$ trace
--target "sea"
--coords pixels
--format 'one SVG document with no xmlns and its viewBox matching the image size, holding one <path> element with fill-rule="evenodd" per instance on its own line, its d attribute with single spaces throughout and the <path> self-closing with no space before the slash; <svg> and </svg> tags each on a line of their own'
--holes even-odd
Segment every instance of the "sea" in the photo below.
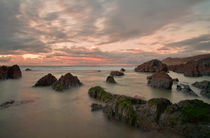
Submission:
<svg viewBox="0 0 210 138">
<path fill-rule="evenodd" d="M 121 122 L 108 120 L 104 115 L 102 111 L 92 112 L 90 105 L 98 102 L 88 96 L 88 89 L 95 86 L 101 86 L 107 91 L 116 94 L 126 95 L 131 97 L 138 96 L 146 100 L 153 98 L 161 97 L 169 99 L 171 102 L 176 103 L 182 100 L 191 99 L 195 99 L 195 97 L 185 95 L 185 94 L 176 91 L 176 84 L 173 85 L 172 90 L 168 90 L 153 88 L 147 85 L 147 76 L 151 75 L 151 73 L 140 73 L 134 72 L 134 66 L 123 66 L 126 70 L 124 77 L 114 77 L 118 84 L 112 85 L 106 83 L 106 78 L 112 70 L 120 70 L 121 66 L 117 66 L 77 67 L 27 67 L 27 66 L 21 67 L 22 73 L 22 78 L 15 80 L 6 80 L 0 81 L 0 104 L 9 100 L 22 101 L 31 101 L 24 104 L 15 105 L 5 109 L 0 109 L 0 138 L 157 138 L 178 138 L 182 136 L 166 131 L 146 131 L 129 126 Z M 83 87 L 66 90 L 62 92 L 56 92 L 50 87 L 46 87 L 36 88 L 32 87 L 39 79 L 49 73 L 51 73 L 58 78 L 67 73 L 71 73 L 77 76 L 83 84 Z M 199 95 L 198 99 L 210 104 L 210 100 L 200 95 L 200 90 L 190 85 L 196 81 L 210 80 L 210 77 L 205 76 L 192 78 L 193 77 L 186 77 L 182 74 L 171 72 L 168 74 L 173 78 L 178 78 L 180 83 L 189 84 L 193 91 Z M 25 71 L 26 68 L 32 69 L 32 71 Z"/>
</svg>

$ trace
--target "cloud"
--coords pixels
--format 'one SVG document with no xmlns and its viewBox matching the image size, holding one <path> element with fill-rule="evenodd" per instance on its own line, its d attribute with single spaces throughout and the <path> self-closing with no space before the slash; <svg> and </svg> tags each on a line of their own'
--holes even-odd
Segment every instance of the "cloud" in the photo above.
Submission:
<svg viewBox="0 0 210 138">
<path fill-rule="evenodd" d="M 7 56 L 0 56 L 0 63 L 6 63 L 10 61 L 11 59 L 11 57 Z"/>
</svg>

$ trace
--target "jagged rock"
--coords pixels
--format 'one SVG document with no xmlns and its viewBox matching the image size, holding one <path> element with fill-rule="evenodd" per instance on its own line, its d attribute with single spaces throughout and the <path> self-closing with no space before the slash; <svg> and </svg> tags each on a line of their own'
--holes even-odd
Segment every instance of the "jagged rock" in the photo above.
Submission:
<svg viewBox="0 0 210 138">
<path fill-rule="evenodd" d="M 28 68 L 26 68 L 25 71 L 32 71 L 32 69 Z"/>
<path fill-rule="evenodd" d="M 102 110 L 103 109 L 103 105 L 94 103 L 91 105 L 91 111 L 95 111 Z"/>
<path fill-rule="evenodd" d="M 116 82 L 113 76 L 108 76 L 106 80 L 106 82 L 111 84 L 115 84 Z"/>
<path fill-rule="evenodd" d="M 35 87 L 48 86 L 50 86 L 57 81 L 56 77 L 54 76 L 50 73 L 46 75 L 45 76 L 38 80 L 34 86 Z"/>
<path fill-rule="evenodd" d="M 155 88 L 159 88 L 170 89 L 172 88 L 173 81 L 171 77 L 166 73 L 162 71 L 163 72 L 158 72 L 154 74 L 150 77 L 148 77 L 148 85 L 149 85 Z"/>
<path fill-rule="evenodd" d="M 110 76 L 123 76 L 125 74 L 123 72 L 117 71 L 111 71 Z"/>
<path fill-rule="evenodd" d="M 200 93 L 201 95 L 205 97 L 210 98 L 210 89 L 206 90 L 202 90 Z"/>
<path fill-rule="evenodd" d="M 184 136 L 189 137 L 210 137 L 210 126 L 209 128 L 210 120 L 210 104 L 205 103 L 199 100 L 187 100 L 181 101 L 177 104 L 173 104 L 168 100 L 164 98 L 154 98 L 148 101 L 149 102 L 142 100 L 126 96 L 118 95 L 109 93 L 99 86 L 95 86 L 97 87 L 90 88 L 88 93 L 91 97 L 100 101 L 104 101 L 107 103 L 103 110 L 104 114 L 110 119 L 118 120 L 124 122 L 128 124 L 136 127 L 150 130 L 169 129 Z"/>
<path fill-rule="evenodd" d="M 78 76 L 74 76 L 70 73 L 69 73 L 65 74 L 66 75 L 60 77 L 60 79 L 55 82 L 52 86 L 53 89 L 57 91 L 63 91 L 65 89 L 69 89 L 75 87 L 80 87 L 82 84 L 78 78 L 76 77 Z"/>
<path fill-rule="evenodd" d="M 124 72 L 127 71 L 123 68 L 122 67 L 120 71 L 122 72 Z"/>
<path fill-rule="evenodd" d="M 22 73 L 18 65 L 14 65 L 9 67 L 5 66 L 1 66 L 0 69 L 0 79 L 18 79 L 22 77 Z"/>
<path fill-rule="evenodd" d="M 137 72 L 159 72 L 161 71 L 168 72 L 168 68 L 166 64 L 164 64 L 160 61 L 156 59 L 149 61 L 142 64 L 136 67 L 135 70 Z"/>
<path fill-rule="evenodd" d="M 205 81 L 197 82 L 193 83 L 192 85 L 195 87 L 202 89 L 209 89 L 210 91 L 210 81 L 204 80 Z"/>
<path fill-rule="evenodd" d="M 190 87 L 189 85 L 182 84 L 178 84 L 180 85 L 177 85 L 177 91 L 181 91 L 183 93 L 187 95 L 189 95 L 197 97 L 199 96 L 194 92 L 193 91 Z"/>
</svg>

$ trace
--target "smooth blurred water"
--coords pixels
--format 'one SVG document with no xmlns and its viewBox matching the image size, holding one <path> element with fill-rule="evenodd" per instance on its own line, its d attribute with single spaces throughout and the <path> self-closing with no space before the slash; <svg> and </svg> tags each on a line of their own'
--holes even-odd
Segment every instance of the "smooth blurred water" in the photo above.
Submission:
<svg viewBox="0 0 210 138">
<path fill-rule="evenodd" d="M 88 97 L 88 89 L 93 86 L 100 85 L 110 92 L 124 95 L 133 96 L 138 95 L 143 97 L 147 100 L 156 97 L 164 97 L 169 99 L 173 102 L 178 102 L 185 99 L 194 99 L 193 97 L 187 96 L 176 91 L 176 85 L 174 85 L 172 90 L 155 89 L 148 86 L 146 78 L 151 73 L 137 73 L 133 71 L 133 67 L 125 67 L 126 69 L 125 76 L 121 77 L 115 77 L 118 84 L 114 85 L 106 84 L 105 81 L 111 70 L 119 70 L 121 67 L 30 67 L 33 71 L 27 72 L 23 70 L 27 67 L 22 67 L 23 78 L 16 80 L 10 80 L 0 81 L 0 104 L 10 99 L 19 100 L 34 100 L 34 102 L 17 106 L 12 106 L 6 109 L 0 110 L 0 138 L 77 138 L 140 138 L 150 138 L 159 137 L 163 138 L 172 137 L 180 137 L 180 136 L 167 132 L 145 132 L 128 126 L 120 122 L 110 121 L 105 118 L 102 112 L 90 112 L 90 106 L 92 102 L 98 102 Z M 69 72 L 78 77 L 84 85 L 79 88 L 71 89 L 61 93 L 53 91 L 50 87 L 38 88 L 31 88 L 37 80 L 50 72 L 58 78 L 68 72 Z M 181 74 L 170 72 L 170 76 L 174 78 L 179 78 L 180 82 L 183 83 L 191 84 L 196 81 L 206 80 L 210 80 L 210 77 L 189 78 L 185 77 Z M 210 103 L 210 100 L 200 96 L 198 99 L 200 99 L 206 102 Z M 193 87 L 190 87 L 199 95 L 200 90 Z M 101 69 L 101 73 L 97 71 Z"/>
</svg>

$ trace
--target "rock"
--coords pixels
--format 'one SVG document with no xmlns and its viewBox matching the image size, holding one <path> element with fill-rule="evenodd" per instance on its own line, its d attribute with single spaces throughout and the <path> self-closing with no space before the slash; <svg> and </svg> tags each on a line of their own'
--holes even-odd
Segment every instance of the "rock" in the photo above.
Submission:
<svg viewBox="0 0 210 138">
<path fill-rule="evenodd" d="M 53 89 L 57 91 L 63 91 L 64 89 L 68 89 L 76 87 L 80 87 L 82 84 L 78 78 L 76 77 L 78 76 L 74 76 L 70 73 L 69 73 L 65 74 L 66 75 L 60 77 L 60 79 L 55 82 L 52 86 Z"/>
<path fill-rule="evenodd" d="M 150 77 L 149 77 L 148 81 L 148 85 L 152 86 L 150 87 L 158 88 L 171 89 L 172 87 L 173 81 L 171 77 L 166 73 L 162 71 L 163 72 L 158 72 L 154 74 Z"/>
<path fill-rule="evenodd" d="M 174 80 L 172 81 L 176 83 L 180 81 L 179 80 L 178 78 L 174 78 L 176 79 L 172 79 Z"/>
<path fill-rule="evenodd" d="M 125 74 L 123 72 L 117 71 L 111 71 L 110 76 L 123 76 Z"/>
<path fill-rule="evenodd" d="M 50 73 L 46 75 L 45 76 L 38 80 L 34 86 L 35 87 L 49 86 L 50 86 L 58 80 L 54 77 L 56 76 L 54 76 Z"/>
<path fill-rule="evenodd" d="M 33 71 L 29 68 L 26 68 L 25 71 Z"/>
<path fill-rule="evenodd" d="M 22 73 L 18 65 L 14 65 L 9 67 L 5 66 L 1 66 L 0 69 L 0 79 L 18 79 L 22 77 Z"/>
<path fill-rule="evenodd" d="M 122 72 L 124 72 L 127 71 L 123 68 L 122 67 L 120 71 Z"/>
<path fill-rule="evenodd" d="M 10 100 L 5 102 L 1 104 L 0 105 L 0 109 L 4 109 L 9 107 L 16 102 L 14 100 Z"/>
<path fill-rule="evenodd" d="M 106 82 L 112 84 L 116 84 L 116 82 L 113 76 L 108 76 L 106 80 Z"/>
<path fill-rule="evenodd" d="M 159 124 L 163 127 L 171 128 L 174 131 L 187 137 L 209 137 L 210 135 L 210 129 L 209 125 L 210 121 L 210 105 L 201 101 L 196 99 L 197 100 L 186 100 L 182 101 L 177 104 L 175 104 L 168 106 L 163 114 L 161 114 Z"/>
<path fill-rule="evenodd" d="M 197 82 L 193 83 L 192 85 L 195 87 L 202 89 L 206 89 L 210 90 L 210 81 L 204 80 L 205 81 Z"/>
<path fill-rule="evenodd" d="M 190 87 L 189 85 L 188 85 L 181 84 L 177 85 L 177 91 L 181 91 L 183 93 L 187 95 L 198 97 L 198 95 L 194 92 L 193 91 Z"/>
<path fill-rule="evenodd" d="M 164 64 L 160 61 L 156 59 L 149 61 L 142 64 L 136 67 L 135 70 L 137 72 L 159 72 L 161 71 L 168 72 L 168 68 L 166 64 Z"/>
<path fill-rule="evenodd" d="M 100 104 L 93 103 L 91 106 L 91 111 L 96 111 L 104 109 L 102 108 L 104 107 Z"/>
<path fill-rule="evenodd" d="M 99 86 L 95 86 L 97 87 L 90 88 L 88 94 L 93 98 L 100 101 L 104 101 L 106 104 L 103 110 L 104 113 L 107 118 L 124 122 L 135 127 L 148 130 L 153 130 L 151 131 L 163 129 L 170 130 L 185 136 L 186 137 L 210 137 L 210 126 L 209 128 L 210 120 L 210 104 L 205 103 L 199 100 L 187 100 L 181 101 L 177 104 L 173 104 L 168 100 L 164 98 L 154 98 L 147 101 L 126 96 L 113 94 L 107 92 Z"/>
<path fill-rule="evenodd" d="M 202 90 L 200 94 L 205 97 L 210 98 L 210 89 L 206 90 Z"/>
</svg>

